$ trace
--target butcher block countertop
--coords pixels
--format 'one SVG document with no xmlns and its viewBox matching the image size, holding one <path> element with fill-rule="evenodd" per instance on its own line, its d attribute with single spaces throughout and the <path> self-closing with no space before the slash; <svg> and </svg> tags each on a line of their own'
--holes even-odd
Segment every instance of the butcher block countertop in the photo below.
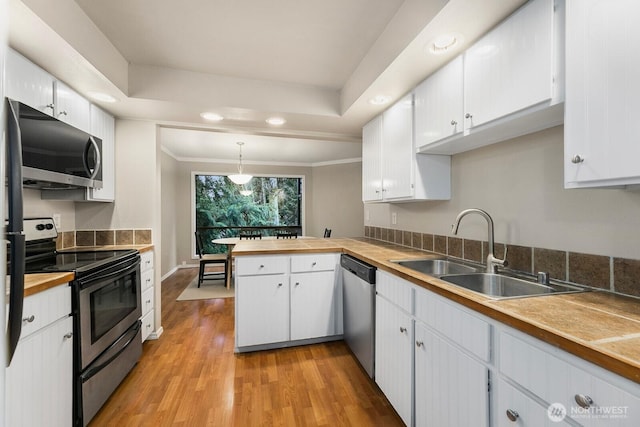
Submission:
<svg viewBox="0 0 640 427">
<path fill-rule="evenodd" d="M 495 300 L 396 264 L 389 260 L 436 257 L 441 255 L 365 238 L 359 239 L 333 239 L 242 240 L 234 248 L 232 254 L 236 256 L 330 252 L 340 252 L 352 255 L 375 266 L 472 309 L 480 313 L 526 333 L 640 384 L 640 299 L 599 291 L 513 299 Z"/>
<path fill-rule="evenodd" d="M 31 295 L 41 292 L 56 286 L 62 285 L 74 280 L 74 272 L 62 272 L 60 273 L 42 273 L 26 274 L 25 277 L 24 293 L 25 297 Z M 67 248 L 59 252 L 111 250 L 137 249 L 141 253 L 152 250 L 154 245 L 148 244 L 146 245 L 118 245 L 100 246 Z M 6 290 L 8 291 L 8 283 Z"/>
</svg>

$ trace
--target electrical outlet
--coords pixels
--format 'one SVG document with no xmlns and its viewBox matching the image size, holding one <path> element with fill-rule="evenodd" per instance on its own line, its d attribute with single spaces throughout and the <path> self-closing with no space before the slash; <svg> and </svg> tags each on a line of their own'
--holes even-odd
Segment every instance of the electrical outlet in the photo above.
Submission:
<svg viewBox="0 0 640 427">
<path fill-rule="evenodd" d="M 54 222 L 54 224 L 57 230 L 60 230 L 61 228 L 61 215 L 58 213 L 52 215 L 52 218 Z"/>
<path fill-rule="evenodd" d="M 392 212 L 391 217 L 391 221 L 392 225 L 396 225 L 397 223 L 397 214 L 396 212 Z"/>
</svg>

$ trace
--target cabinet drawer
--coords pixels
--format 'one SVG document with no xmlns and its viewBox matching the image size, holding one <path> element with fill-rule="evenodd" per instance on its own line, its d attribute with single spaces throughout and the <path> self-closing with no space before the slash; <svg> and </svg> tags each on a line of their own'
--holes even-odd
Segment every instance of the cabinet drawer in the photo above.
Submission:
<svg viewBox="0 0 640 427">
<path fill-rule="evenodd" d="M 151 310 L 153 309 L 154 305 L 154 288 L 152 287 L 147 289 L 142 293 L 141 300 L 141 309 L 143 316 Z"/>
<path fill-rule="evenodd" d="M 425 323 L 446 337 L 486 362 L 490 362 L 491 327 L 489 323 L 469 313 L 454 303 L 446 300 L 426 290 L 418 288 L 415 291 L 415 314 L 417 319 Z"/>
<path fill-rule="evenodd" d="M 498 384 L 495 420 L 495 425 L 499 427 L 522 426 L 543 426 L 547 427 L 556 426 L 569 426 L 562 418 L 561 414 L 552 421 L 548 414 L 547 409 L 502 379 L 499 379 Z M 513 422 L 509 417 L 515 418 Z"/>
<path fill-rule="evenodd" d="M 236 257 L 236 273 L 240 276 L 260 275 L 277 274 L 283 274 L 287 272 L 289 257 L 287 256 L 266 256 L 254 257 L 249 256 L 245 257 Z"/>
<path fill-rule="evenodd" d="M 546 350 L 547 344 L 522 339 L 509 332 L 505 331 L 500 334 L 499 354 L 500 360 L 499 366 L 501 372 L 548 403 L 561 403 L 567 409 L 568 415 L 585 426 L 609 425 L 614 419 L 618 426 L 638 426 L 637 422 L 640 417 L 640 386 L 637 384 L 595 367 L 588 369 L 588 364 L 574 356 L 563 354 L 563 359 L 552 354 L 555 349 Z M 593 401 L 588 408 L 583 407 L 585 399 Z M 595 374 L 596 369 L 599 373 Z"/>
<path fill-rule="evenodd" d="M 325 271 L 335 270 L 339 259 L 337 254 L 313 254 L 309 255 L 295 255 L 291 257 L 291 273 L 300 272 Z"/>
<path fill-rule="evenodd" d="M 376 293 L 392 302 L 407 312 L 413 314 L 413 285 L 406 281 L 395 276 L 380 270 L 377 270 L 376 275 Z"/>
<path fill-rule="evenodd" d="M 21 339 L 46 326 L 57 320 L 70 315 L 71 311 L 71 288 L 67 285 L 60 285 L 42 292 L 29 296 L 24 299 Z"/>
<path fill-rule="evenodd" d="M 154 271 L 152 268 L 151 270 L 147 270 L 142 272 L 141 275 L 141 289 L 143 292 L 153 286 L 154 282 L 153 277 L 154 279 Z"/>
<path fill-rule="evenodd" d="M 141 271 L 144 271 L 143 272 L 148 270 L 153 269 L 154 265 L 153 264 L 153 251 L 148 251 L 140 254 L 141 262 Z"/>
<path fill-rule="evenodd" d="M 141 338 L 143 342 L 147 339 L 154 329 L 154 310 L 152 310 L 142 317 L 142 325 Z"/>
</svg>

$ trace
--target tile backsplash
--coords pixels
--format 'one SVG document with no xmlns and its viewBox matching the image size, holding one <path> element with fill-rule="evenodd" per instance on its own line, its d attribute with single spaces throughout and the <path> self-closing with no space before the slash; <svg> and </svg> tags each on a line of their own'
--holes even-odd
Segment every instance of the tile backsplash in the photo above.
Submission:
<svg viewBox="0 0 640 427">
<path fill-rule="evenodd" d="M 86 230 L 61 232 L 57 241 L 57 248 L 62 249 L 74 247 L 89 246 L 129 245 L 152 244 L 152 234 L 151 229 L 119 229 L 117 230 Z"/>
<path fill-rule="evenodd" d="M 640 260 L 619 258 L 542 248 L 506 244 L 495 242 L 495 257 L 503 258 L 505 249 L 508 248 L 507 253 L 508 268 L 531 274 L 543 271 L 548 273 L 551 278 L 636 297 L 640 297 Z M 434 252 L 453 257 L 476 262 L 484 263 L 488 250 L 488 242 L 449 236 L 444 236 L 378 227 L 365 226 L 365 237 L 423 250 Z"/>
</svg>

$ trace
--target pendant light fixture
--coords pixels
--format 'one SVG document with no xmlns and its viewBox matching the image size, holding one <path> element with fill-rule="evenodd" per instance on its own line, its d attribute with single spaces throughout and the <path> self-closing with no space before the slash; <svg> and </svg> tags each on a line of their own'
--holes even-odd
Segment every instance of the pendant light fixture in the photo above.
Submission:
<svg viewBox="0 0 640 427">
<path fill-rule="evenodd" d="M 244 144 L 244 142 L 237 142 L 239 149 L 239 155 L 238 174 L 231 174 L 227 177 L 234 183 L 238 185 L 243 185 L 247 183 L 251 180 L 253 176 L 243 173 L 242 162 L 242 147 Z"/>
</svg>

